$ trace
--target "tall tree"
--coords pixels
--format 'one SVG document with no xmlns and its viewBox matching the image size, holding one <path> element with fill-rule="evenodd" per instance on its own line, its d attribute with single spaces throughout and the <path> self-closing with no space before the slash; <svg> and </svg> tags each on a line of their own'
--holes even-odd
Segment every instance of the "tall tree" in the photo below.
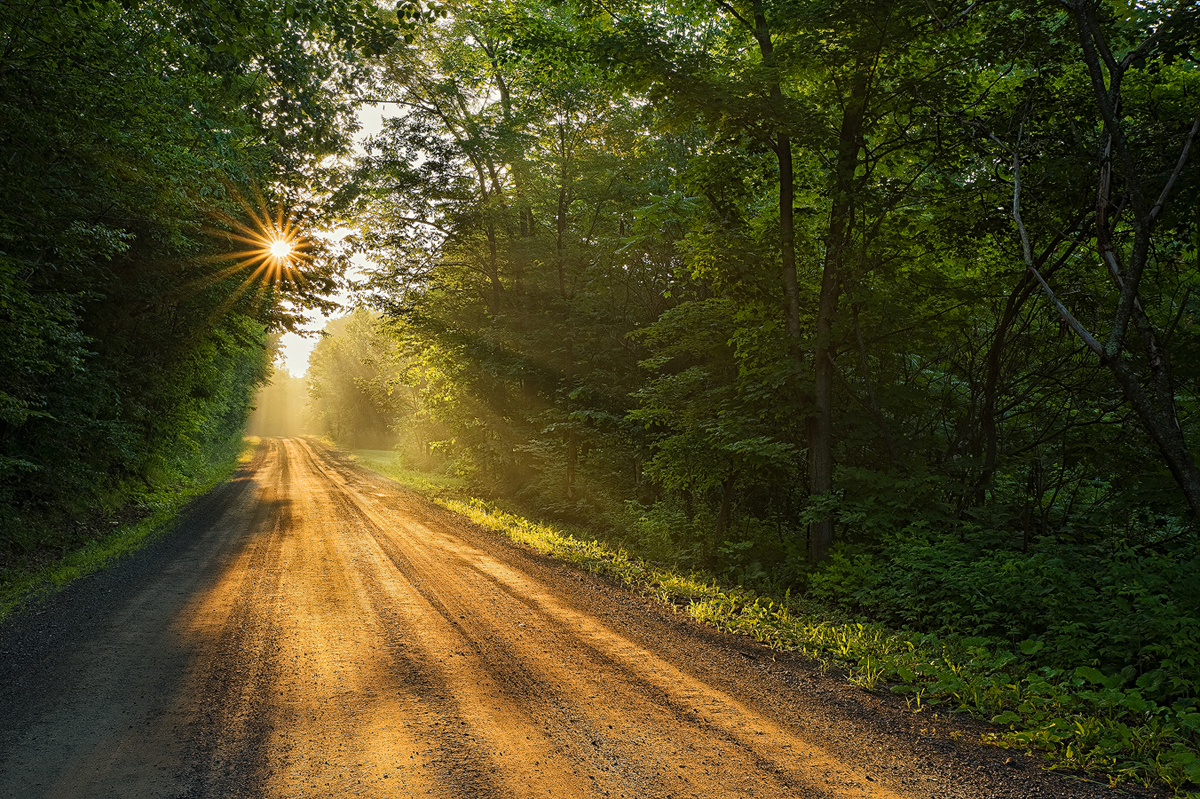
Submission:
<svg viewBox="0 0 1200 799">
<path fill-rule="evenodd" d="M 1084 165 L 1093 198 L 1077 197 L 1080 218 L 1086 220 L 1087 249 L 1081 253 L 1071 240 L 1028 222 L 1029 147 L 1026 120 L 1041 97 L 1032 94 L 1004 145 L 1012 166 L 1012 213 L 1020 239 L 1025 266 L 1056 312 L 1110 374 L 1156 446 L 1196 517 L 1200 515 L 1200 476 L 1179 411 L 1181 401 L 1169 353 L 1179 320 L 1188 312 L 1192 287 L 1174 274 L 1180 265 L 1172 242 L 1195 222 L 1175 208 L 1187 208 L 1197 193 L 1196 169 L 1187 169 L 1200 129 L 1200 112 L 1194 99 L 1197 12 L 1191 4 L 1130 8 L 1123 17 L 1101 4 L 1083 0 L 1060 4 L 1073 26 L 1077 48 L 1069 48 L 1082 62 L 1083 72 L 1065 72 L 1055 84 L 1056 91 L 1073 93 L 1079 159 Z M 1065 250 L 1073 270 L 1053 276 L 1054 282 L 1079 281 L 1106 310 L 1107 333 L 1094 334 L 1083 311 L 1068 308 L 1042 271 L 1047 256 Z M 1111 298 L 1101 298 L 1088 273 L 1111 283 Z M 1038 239 L 1050 242 L 1039 251 Z"/>
<path fill-rule="evenodd" d="M 328 59 L 341 45 L 386 35 L 386 24 L 366 3 L 314 3 L 282 14 L 266 3 L 142 4 L 24 0 L 0 6 L 0 283 L 5 299 L 0 328 L 7 346 L 0 355 L 0 503 L 32 513 L 79 509 L 169 475 L 176 465 L 237 441 L 257 382 L 265 378 L 266 329 L 295 325 L 311 307 L 324 307 L 341 265 L 313 251 L 304 271 L 267 264 L 265 256 L 229 257 L 248 246 L 238 239 L 288 205 L 315 207 L 312 196 L 321 162 L 347 144 L 342 128 L 351 108 L 341 91 L 356 80 L 353 59 Z"/>
</svg>

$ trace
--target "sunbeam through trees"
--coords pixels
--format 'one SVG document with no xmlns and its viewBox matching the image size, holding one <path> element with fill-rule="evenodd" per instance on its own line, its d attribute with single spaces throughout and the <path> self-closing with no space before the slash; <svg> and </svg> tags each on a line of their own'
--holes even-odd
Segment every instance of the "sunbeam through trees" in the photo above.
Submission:
<svg viewBox="0 0 1200 799">
<path fill-rule="evenodd" d="M 251 433 L 316 433 L 350 449 L 394 450 L 404 467 L 456 475 L 474 492 L 589 531 L 644 557 L 777 597 L 800 595 L 840 612 L 915 631 L 982 641 L 1028 669 L 1070 681 L 1081 667 L 1163 710 L 1180 742 L 1150 779 L 1199 788 L 1200 474 L 1200 325 L 1200 12 L 1195 2 L 870 0 L 565 0 L 403 1 L 393 12 L 364 1 L 50 4 L 27 0 L 0 8 L 0 164 L 0 532 L 6 564 L 76 546 L 74 521 L 186 475 L 236 448 L 257 390 L 269 380 L 276 334 L 337 313 L 349 254 L 372 263 L 352 288 L 361 307 L 329 324 L 312 353 L 303 402 L 284 373 L 261 398 Z M 353 146 L 354 109 L 367 102 L 388 109 L 382 130 Z M 1089 744 L 1112 769 L 1136 744 L 1099 737 Z M 354 231 L 336 246 L 314 232 L 338 227 Z"/>
</svg>

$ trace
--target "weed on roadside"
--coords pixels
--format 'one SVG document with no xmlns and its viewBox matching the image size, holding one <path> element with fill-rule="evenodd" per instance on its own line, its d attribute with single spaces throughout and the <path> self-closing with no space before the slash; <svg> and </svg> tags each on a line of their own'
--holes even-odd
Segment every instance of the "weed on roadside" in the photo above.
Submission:
<svg viewBox="0 0 1200 799">
<path fill-rule="evenodd" d="M 836 612 L 785 593 L 776 597 L 762 596 L 752 590 L 721 585 L 715 577 L 696 571 L 685 574 L 641 559 L 565 525 L 536 522 L 479 499 L 457 497 L 443 485 L 428 487 L 409 480 L 402 480 L 447 509 L 536 550 L 640 592 L 719 630 L 748 636 L 777 651 L 796 653 L 818 662 L 824 674 L 835 668 L 845 672 L 850 683 L 869 691 L 889 690 L 904 697 L 913 712 L 953 710 L 993 722 L 994 730 L 984 735 L 984 741 L 1006 748 L 1041 753 L 1051 769 L 1081 771 L 1109 782 L 1168 787 L 1181 799 L 1200 799 L 1200 704 L 1190 698 L 1165 707 L 1144 697 L 1144 690 L 1125 675 L 1105 676 L 1092 667 L 1030 670 L 1027 657 L 1038 643 L 1023 642 L 1016 652 L 1006 650 L 1004 642 L 983 638 L 944 638 L 841 618 Z M 359 457 L 360 464 L 370 467 L 371 459 Z"/>
<path fill-rule="evenodd" d="M 88 541 L 56 556 L 13 565 L 0 571 L 0 622 L 19 609 L 59 590 L 74 581 L 94 573 L 121 558 L 141 549 L 170 528 L 184 506 L 193 499 L 206 493 L 225 481 L 234 470 L 248 462 L 259 440 L 248 437 L 240 450 L 222 462 L 210 466 L 201 473 L 145 493 L 117 510 L 94 520 L 92 527 L 99 528 Z"/>
</svg>

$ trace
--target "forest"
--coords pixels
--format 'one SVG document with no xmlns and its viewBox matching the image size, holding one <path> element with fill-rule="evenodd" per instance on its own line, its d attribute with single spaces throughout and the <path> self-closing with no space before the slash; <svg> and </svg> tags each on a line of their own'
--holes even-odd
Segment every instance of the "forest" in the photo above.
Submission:
<svg viewBox="0 0 1200 799">
<path fill-rule="evenodd" d="M 199 478 L 240 450 L 242 431 L 257 388 L 270 374 L 272 335 L 300 324 L 309 312 L 335 308 L 328 298 L 343 267 L 321 242 L 301 243 L 287 261 L 304 269 L 285 269 L 262 249 L 285 230 L 322 218 L 322 163 L 347 148 L 353 87 L 365 69 L 366 52 L 383 50 L 396 28 L 354 3 L 309 4 L 280 19 L 268 4 L 67 2 L 17 1 L 0 4 L 0 342 L 0 568 L 13 568 L 84 544 L 104 517 L 142 505 L 156 493 Z"/>
<path fill-rule="evenodd" d="M 62 521 L 175 478 L 237 443 L 256 389 L 269 378 L 273 336 L 329 305 L 350 251 L 368 254 L 375 265 L 355 289 L 364 307 L 329 325 L 307 373 L 311 429 L 351 449 L 394 449 L 407 467 L 458 476 L 475 492 L 599 534 L 640 556 L 775 597 L 800 596 L 851 617 L 982 646 L 1044 680 L 1093 687 L 1109 718 L 1088 749 L 1110 766 L 1140 746 L 1131 728 L 1149 723 L 1175 743 L 1155 774 L 1175 787 L 1199 784 L 1200 590 L 1200 415 L 1200 262 L 1200 5 L 1118 0 L 678 0 L 466 0 L 454 3 L 403 0 L 392 13 L 353 0 L 265 5 L 252 0 L 139 3 L 5 4 L 0 86 L 4 174 L 1 206 L 0 525 L 6 556 L 70 545 Z M 353 228 L 341 246 L 307 240 L 293 272 L 264 271 L 243 240 L 289 226 Z M 353 108 L 366 102 L 386 109 L 385 128 L 352 153 Z"/>
</svg>

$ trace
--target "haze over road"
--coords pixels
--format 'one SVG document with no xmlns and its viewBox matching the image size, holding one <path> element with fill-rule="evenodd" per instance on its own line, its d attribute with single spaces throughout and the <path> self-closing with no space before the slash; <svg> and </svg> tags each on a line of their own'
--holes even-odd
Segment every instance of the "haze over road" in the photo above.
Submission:
<svg viewBox="0 0 1200 799">
<path fill-rule="evenodd" d="M 967 763 L 951 780 L 910 728 L 880 729 L 872 697 L 849 688 L 838 694 L 820 674 L 772 662 L 766 651 L 677 619 L 637 598 L 500 540 L 351 464 L 313 441 L 271 438 L 233 480 L 197 504 L 176 534 L 109 575 L 100 576 L 0 635 L 0 797 L 694 797 L 824 797 L 1041 796 L 1030 782 L 987 782 L 989 770 Z"/>
</svg>

